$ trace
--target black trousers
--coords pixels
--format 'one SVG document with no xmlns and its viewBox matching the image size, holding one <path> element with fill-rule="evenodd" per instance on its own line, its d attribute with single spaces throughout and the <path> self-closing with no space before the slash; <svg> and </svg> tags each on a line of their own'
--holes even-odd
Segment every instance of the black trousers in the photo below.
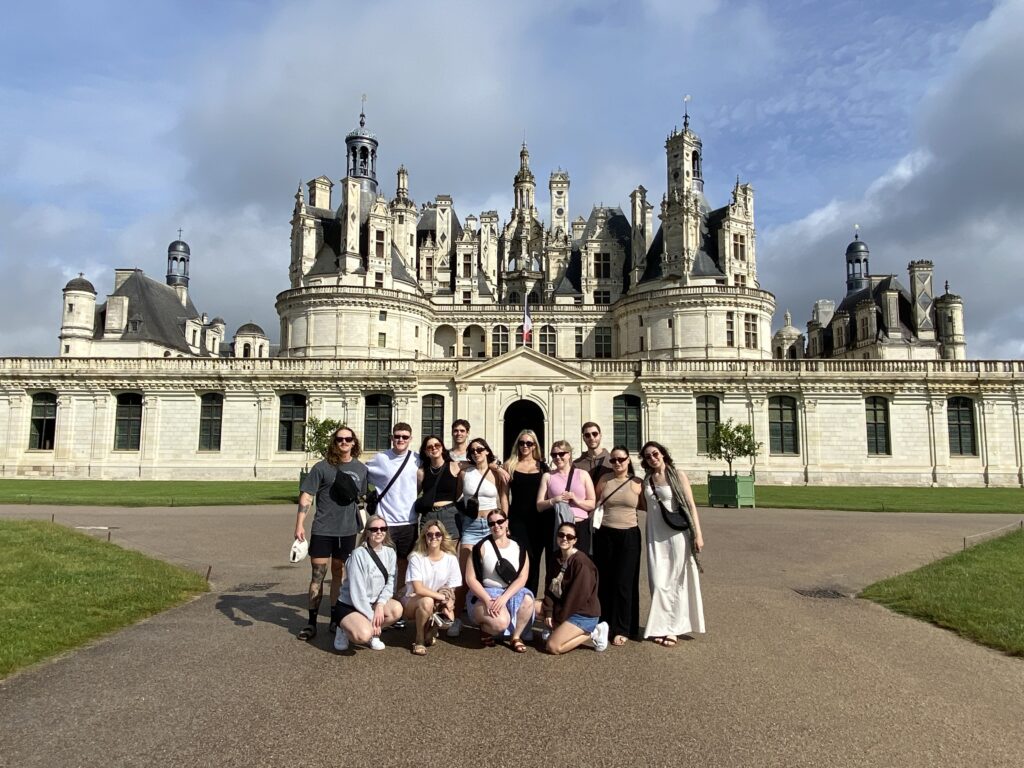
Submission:
<svg viewBox="0 0 1024 768">
<path fill-rule="evenodd" d="M 641 552 L 641 535 L 639 527 L 624 529 L 613 529 L 604 526 L 593 532 L 594 561 L 599 573 L 598 595 L 601 606 L 602 619 L 609 624 L 609 637 L 619 636 L 636 637 L 639 633 L 639 583 Z"/>
<path fill-rule="evenodd" d="M 553 510 L 547 509 L 528 515 L 525 522 L 527 548 L 530 564 L 526 587 L 539 599 L 543 598 L 543 593 L 538 593 L 538 589 L 541 565 L 547 563 L 548 559 L 554 552 L 554 528 L 555 514 Z"/>
</svg>

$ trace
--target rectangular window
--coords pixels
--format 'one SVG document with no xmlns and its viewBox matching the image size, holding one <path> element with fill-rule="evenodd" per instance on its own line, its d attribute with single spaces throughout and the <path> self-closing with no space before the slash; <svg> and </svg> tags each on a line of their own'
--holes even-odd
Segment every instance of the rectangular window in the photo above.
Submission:
<svg viewBox="0 0 1024 768">
<path fill-rule="evenodd" d="M 736 273 L 734 276 L 734 285 L 738 287 L 745 287 L 747 283 L 747 278 L 745 274 L 741 273 Z"/>
<path fill-rule="evenodd" d="M 948 430 L 950 454 L 954 456 L 972 456 L 977 455 L 975 440 L 974 409 L 972 400 L 964 397 L 954 397 L 947 400 L 947 410 Z"/>
<path fill-rule="evenodd" d="M 720 403 L 717 397 L 710 395 L 704 395 L 697 398 L 696 406 L 697 452 L 706 454 L 708 442 L 715 430 L 720 420 Z"/>
<path fill-rule="evenodd" d="M 595 304 L 607 304 L 611 303 L 611 292 L 607 290 L 598 290 L 594 292 L 594 300 Z"/>
<path fill-rule="evenodd" d="M 472 296 L 471 291 L 462 291 L 462 303 L 465 305 L 472 305 Z"/>
<path fill-rule="evenodd" d="M 379 310 L 379 321 L 382 322 L 386 322 L 387 320 L 387 311 L 383 310 Z"/>
<path fill-rule="evenodd" d="M 380 259 L 384 259 L 385 241 L 385 235 L 384 231 L 377 230 L 376 235 L 376 257 Z"/>
<path fill-rule="evenodd" d="M 364 438 L 363 450 L 375 451 L 384 450 L 390 447 L 390 439 L 392 420 L 392 399 L 390 395 L 382 394 L 366 396 L 365 405 Z"/>
<path fill-rule="evenodd" d="M 735 327 L 734 312 L 726 312 L 726 340 L 727 346 L 731 347 L 735 346 Z"/>
<path fill-rule="evenodd" d="M 551 325 L 546 325 L 541 328 L 539 336 L 540 348 L 541 353 L 552 357 L 556 357 L 556 334 L 554 329 Z"/>
<path fill-rule="evenodd" d="M 423 397 L 421 413 L 421 433 L 423 436 L 430 435 L 444 436 L 444 398 L 439 395 L 427 395 Z"/>
<path fill-rule="evenodd" d="M 796 402 L 792 397 L 772 397 L 769 401 L 769 433 L 770 453 L 774 455 L 795 455 L 799 454 L 798 428 Z"/>
<path fill-rule="evenodd" d="M 645 338 L 641 336 L 639 342 L 639 349 L 641 352 L 645 351 Z"/>
<path fill-rule="evenodd" d="M 611 253 L 598 253 L 594 255 L 594 277 L 598 279 L 611 279 Z"/>
<path fill-rule="evenodd" d="M 404 214 L 399 213 L 397 218 L 398 224 L 404 224 Z"/>
<path fill-rule="evenodd" d="M 733 258 L 742 261 L 746 261 L 746 239 L 745 234 L 733 233 Z"/>
<path fill-rule="evenodd" d="M 624 445 L 628 451 L 635 453 L 640 450 L 642 439 L 642 415 L 640 398 L 634 395 L 620 395 L 613 398 L 613 445 Z"/>
<path fill-rule="evenodd" d="M 424 276 L 426 280 L 433 280 L 433 256 L 425 256 Z"/>
<path fill-rule="evenodd" d="M 584 357 L 584 328 L 577 326 L 575 329 L 575 359 L 581 359 Z"/>
<path fill-rule="evenodd" d="M 375 283 L 375 288 L 380 289 L 384 289 L 384 277 L 383 273 L 377 272 L 374 277 Z"/>
<path fill-rule="evenodd" d="M 287 394 L 280 397 L 279 435 L 278 450 L 296 452 L 303 451 L 306 425 L 306 396 L 299 394 Z"/>
<path fill-rule="evenodd" d="M 462 278 L 472 278 L 472 254 L 464 254 L 462 261 Z"/>
<path fill-rule="evenodd" d="M 866 410 L 867 451 L 869 455 L 890 455 L 888 404 L 887 398 L 882 397 L 868 397 L 865 402 Z"/>
<path fill-rule="evenodd" d="M 859 337 L 860 341 L 868 341 L 868 319 L 866 316 L 862 316 L 859 320 Z"/>
<path fill-rule="evenodd" d="M 595 346 L 595 358 L 599 358 L 608 359 L 612 357 L 612 330 L 608 327 L 597 327 L 594 332 Z"/>
<path fill-rule="evenodd" d="M 30 426 L 30 433 L 29 450 L 53 450 L 55 439 L 55 431 L 57 408 L 57 395 L 52 393 L 40 393 L 33 396 Z"/>
<path fill-rule="evenodd" d="M 114 451 L 140 451 L 141 440 L 142 396 L 135 393 L 125 393 L 117 397 L 117 402 L 115 422 Z"/>
<path fill-rule="evenodd" d="M 223 395 L 216 393 L 209 393 L 202 396 L 201 401 L 201 406 L 199 436 L 199 451 L 219 451 L 221 446 L 222 417 L 223 405 Z"/>
<path fill-rule="evenodd" d="M 492 357 L 496 357 L 509 352 L 509 331 L 506 326 L 500 325 L 494 328 L 492 332 Z"/>
<path fill-rule="evenodd" d="M 379 332 L 378 335 L 377 346 L 380 348 L 385 348 L 387 345 L 387 334 L 384 332 Z"/>
<path fill-rule="evenodd" d="M 755 349 L 758 347 L 757 315 L 748 313 L 744 315 L 744 336 L 746 348 Z"/>
</svg>

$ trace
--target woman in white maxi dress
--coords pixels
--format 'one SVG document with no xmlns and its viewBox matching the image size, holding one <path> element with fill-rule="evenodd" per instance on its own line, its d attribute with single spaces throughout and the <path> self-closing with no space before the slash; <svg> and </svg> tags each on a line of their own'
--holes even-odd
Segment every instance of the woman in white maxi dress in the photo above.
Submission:
<svg viewBox="0 0 1024 768">
<path fill-rule="evenodd" d="M 676 469 L 663 445 L 649 441 L 641 450 L 642 465 L 648 472 L 643 486 L 647 503 L 646 550 L 651 602 L 650 612 L 646 622 L 644 636 L 665 647 L 674 647 L 680 634 L 704 633 L 705 627 L 697 563 L 691 552 L 691 534 L 694 551 L 700 552 L 704 545 L 699 518 L 688 479 L 684 471 Z M 680 509 L 672 488 L 674 484 L 689 506 L 693 526 L 691 531 L 677 531 L 666 523 L 654 494 L 669 510 Z M 675 484 L 671 483 L 668 473 L 672 473 Z"/>
</svg>

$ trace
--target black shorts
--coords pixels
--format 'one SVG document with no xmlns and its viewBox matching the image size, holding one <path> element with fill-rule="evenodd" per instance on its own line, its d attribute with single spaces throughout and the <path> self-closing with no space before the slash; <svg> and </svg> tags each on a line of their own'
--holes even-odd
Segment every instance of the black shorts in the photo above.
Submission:
<svg viewBox="0 0 1024 768">
<path fill-rule="evenodd" d="M 347 536 L 329 536 L 311 533 L 308 553 L 310 558 L 330 558 L 345 561 L 355 548 L 357 534 Z"/>
<path fill-rule="evenodd" d="M 399 525 L 390 525 L 388 531 L 396 550 L 397 557 L 400 559 L 407 558 L 415 545 L 418 534 L 418 527 L 416 523 Z"/>
<path fill-rule="evenodd" d="M 354 606 L 344 603 L 339 600 L 337 604 L 337 622 L 340 624 L 343 619 L 348 615 L 354 613 L 361 613 Z"/>
</svg>

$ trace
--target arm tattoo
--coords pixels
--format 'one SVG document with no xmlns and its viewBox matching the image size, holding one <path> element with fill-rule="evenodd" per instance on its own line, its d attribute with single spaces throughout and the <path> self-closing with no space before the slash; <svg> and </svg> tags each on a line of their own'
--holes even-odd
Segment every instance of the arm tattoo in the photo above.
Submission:
<svg viewBox="0 0 1024 768">
<path fill-rule="evenodd" d="M 306 503 L 304 504 L 300 503 L 298 507 L 298 512 L 305 516 L 307 515 L 311 507 L 311 503 Z"/>
</svg>

